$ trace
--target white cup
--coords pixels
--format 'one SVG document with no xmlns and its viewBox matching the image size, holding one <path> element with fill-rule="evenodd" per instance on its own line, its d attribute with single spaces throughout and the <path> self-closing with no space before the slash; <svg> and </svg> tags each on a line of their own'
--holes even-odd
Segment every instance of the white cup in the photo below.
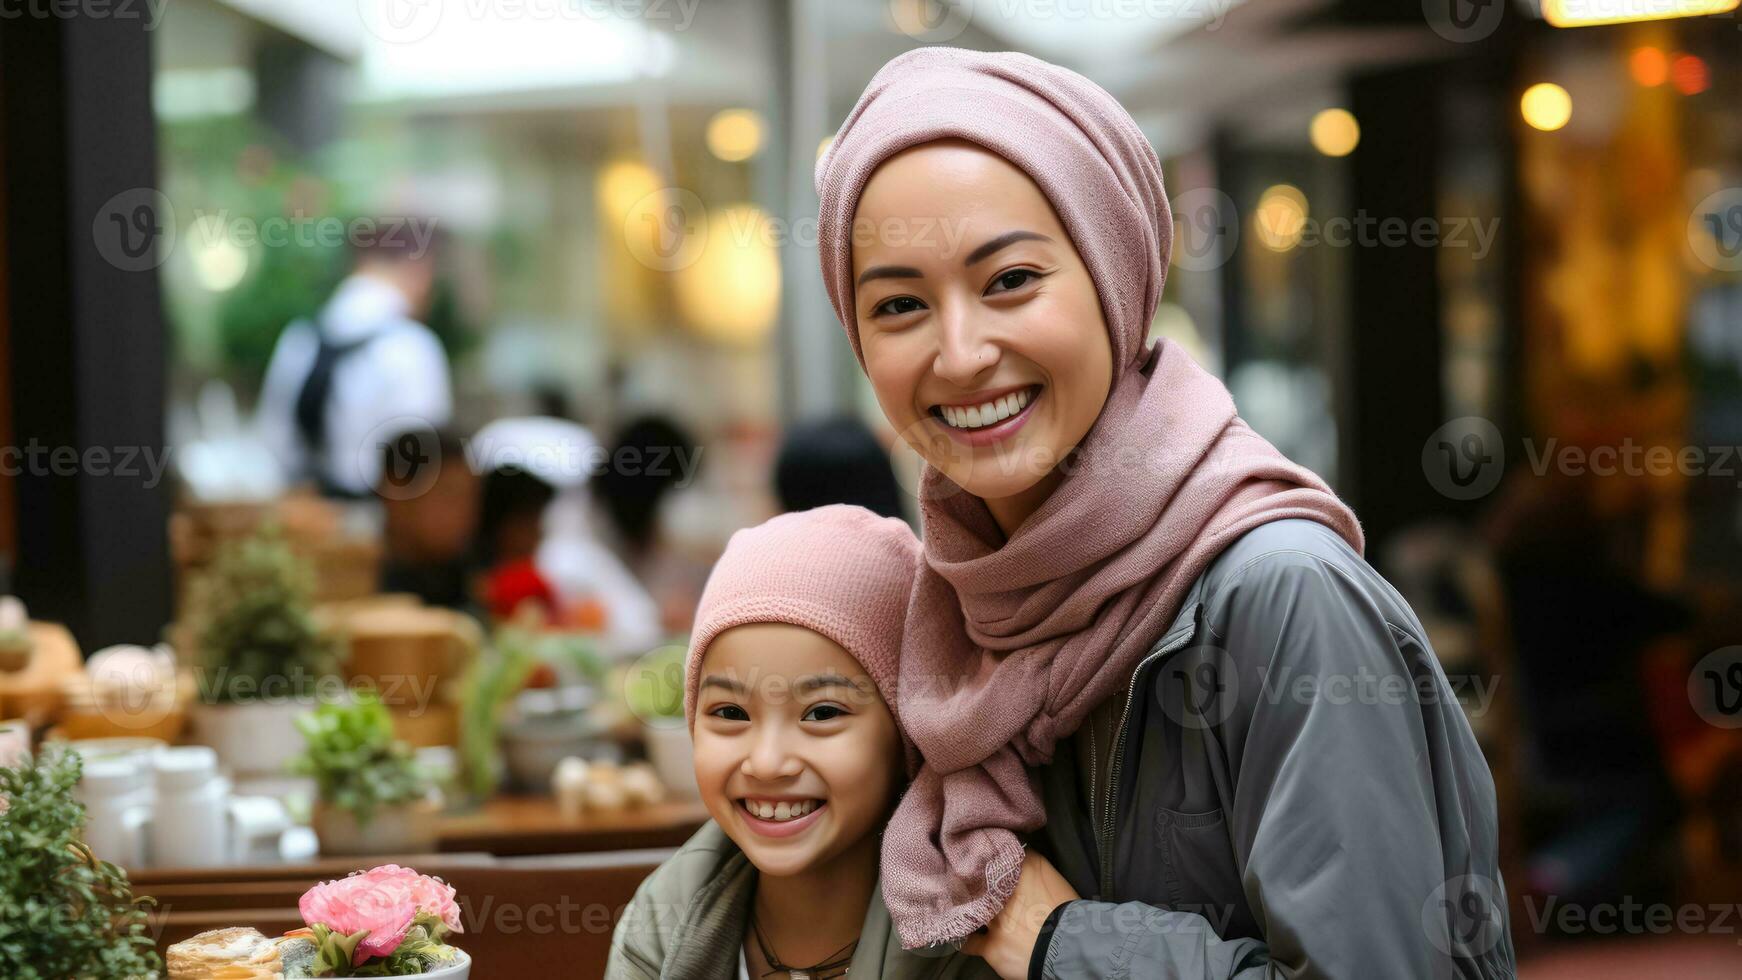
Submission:
<svg viewBox="0 0 1742 980">
<path fill-rule="evenodd" d="M 153 791 L 150 773 L 139 758 L 117 757 L 90 761 L 84 768 L 77 794 L 87 810 L 83 839 L 97 857 L 128 869 L 135 869 L 144 866 L 147 832 L 153 813 Z"/>
<path fill-rule="evenodd" d="M 153 760 L 157 800 L 148 835 L 151 864 L 161 867 L 208 867 L 224 864 L 229 858 L 229 785 L 218 773 L 216 753 L 205 745 L 165 748 Z"/>
</svg>

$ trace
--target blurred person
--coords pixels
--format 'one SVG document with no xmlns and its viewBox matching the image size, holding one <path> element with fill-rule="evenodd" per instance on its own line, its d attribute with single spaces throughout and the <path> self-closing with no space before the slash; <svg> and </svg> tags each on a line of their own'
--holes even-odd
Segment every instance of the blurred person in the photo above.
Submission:
<svg viewBox="0 0 1742 980">
<path fill-rule="evenodd" d="M 776 460 L 773 482 L 782 511 L 800 511 L 831 504 L 856 504 L 884 517 L 905 518 L 902 503 L 903 495 L 890 462 L 889 454 L 868 426 L 853 415 L 797 424 L 788 430 Z"/>
<path fill-rule="evenodd" d="M 620 430 L 602 469 L 593 479 L 599 505 L 607 517 L 617 547 L 633 568 L 657 547 L 662 507 L 669 492 L 693 475 L 687 468 L 698 455 L 693 437 L 674 421 L 662 415 L 652 414 L 635 418 Z"/>
<path fill-rule="evenodd" d="M 484 578 L 480 596 L 492 617 L 502 620 L 523 616 L 527 602 L 538 606 L 544 619 L 555 619 L 560 609 L 554 588 L 537 567 L 536 555 L 543 538 L 542 524 L 545 510 L 555 496 L 555 490 L 542 480 L 520 468 L 505 466 L 489 470 L 483 477 L 482 505 L 478 528 L 478 547 L 484 558 Z"/>
<path fill-rule="evenodd" d="M 704 545 L 696 532 L 696 519 L 701 513 L 718 511 L 698 496 L 694 486 L 703 451 L 689 431 L 662 414 L 646 414 L 632 419 L 619 430 L 601 471 L 594 476 L 595 504 L 601 516 L 600 535 L 655 599 L 662 627 L 672 633 L 686 632 L 719 544 L 711 539 Z"/>
<path fill-rule="evenodd" d="M 531 598 L 549 607 L 555 623 L 598 632 L 607 657 L 631 657 L 656 646 L 663 636 L 657 607 L 643 586 L 599 537 L 593 525 L 590 483 L 602 463 L 603 450 L 587 428 L 558 418 L 523 417 L 497 420 L 482 428 L 473 439 L 472 464 L 486 476 L 480 536 L 490 570 L 486 588 L 492 610 L 499 616 L 513 613 L 518 604 Z"/>
<path fill-rule="evenodd" d="M 1532 752 L 1529 797 L 1554 829 L 1528 842 L 1525 890 L 1570 901 L 1602 902 L 1624 895 L 1668 895 L 1673 886 L 1663 852 L 1682 810 L 1653 726 L 1644 669 L 1647 654 L 1659 640 L 1690 628 L 1693 616 L 1684 602 L 1651 586 L 1642 575 L 1649 506 L 1642 481 L 1573 476 L 1554 466 L 1539 475 L 1522 466 L 1508 474 L 1485 517 L 1484 533 L 1494 554 L 1512 635 L 1523 718 Z"/>
<path fill-rule="evenodd" d="M 450 431 L 442 430 L 420 435 L 420 451 L 408 455 L 400 443 L 384 446 L 376 492 L 383 502 L 385 551 L 381 577 L 381 591 L 415 594 L 427 604 L 457 609 L 470 609 L 473 605 L 470 578 L 476 559 L 472 548 L 480 517 L 481 481 L 467 464 L 462 440 Z"/>
<path fill-rule="evenodd" d="M 439 238 L 432 233 L 420 240 L 409 229 L 354 243 L 354 267 L 314 319 L 294 321 L 281 333 L 268 366 L 256 415 L 256 429 L 293 480 L 312 480 L 324 495 L 355 500 L 368 496 L 380 473 L 381 455 L 373 447 L 402 431 L 435 429 L 448 424 L 453 414 L 449 362 L 437 335 L 421 321 L 428 314 L 437 276 Z"/>
</svg>

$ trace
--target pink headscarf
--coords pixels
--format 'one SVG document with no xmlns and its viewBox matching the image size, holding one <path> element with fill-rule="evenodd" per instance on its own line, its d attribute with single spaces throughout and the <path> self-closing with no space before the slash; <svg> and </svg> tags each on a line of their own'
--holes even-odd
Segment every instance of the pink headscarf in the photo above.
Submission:
<svg viewBox="0 0 1742 980">
<path fill-rule="evenodd" d="M 1062 483 L 1007 541 L 984 505 L 928 466 L 920 485 L 925 563 L 908 613 L 898 685 L 902 714 L 925 762 L 884 833 L 882 892 L 905 948 L 959 939 L 995 917 L 1020 877 L 1021 835 L 1044 826 L 1046 815 L 1025 767 L 1043 765 L 1093 708 L 1122 690 L 1137 662 L 1175 617 L 1191 584 L 1226 546 L 1257 525 L 1287 518 L 1319 520 L 1362 549 L 1358 521 L 1316 475 L 1286 459 L 1238 418 L 1227 390 L 1171 342 L 1146 349 L 1145 340 L 1165 279 L 1172 224 L 1157 157 L 1129 115 L 1107 92 L 1075 73 L 1021 54 L 930 47 L 898 56 L 876 74 L 818 166 L 820 260 L 830 296 L 858 353 L 850 233 L 859 197 L 875 168 L 901 149 L 948 137 L 966 139 L 999 154 L 1026 172 L 1051 202 L 1094 280 L 1114 351 L 1114 382 L 1098 420 L 1074 453 Z"/>
</svg>

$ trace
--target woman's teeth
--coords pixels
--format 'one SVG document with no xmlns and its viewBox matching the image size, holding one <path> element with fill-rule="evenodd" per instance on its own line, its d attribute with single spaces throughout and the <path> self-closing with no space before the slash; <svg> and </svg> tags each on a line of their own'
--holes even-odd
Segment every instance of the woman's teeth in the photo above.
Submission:
<svg viewBox="0 0 1742 980">
<path fill-rule="evenodd" d="M 1036 389 L 1032 387 L 977 405 L 965 407 L 947 406 L 938 406 L 938 412 L 945 423 L 956 428 L 977 428 L 994 424 L 1022 411 L 1033 399 Z"/>
<path fill-rule="evenodd" d="M 783 802 L 773 803 L 746 799 L 741 802 L 747 811 L 761 819 L 779 822 L 799 818 L 811 813 L 821 804 L 821 800 L 810 800 L 794 803 Z"/>
</svg>

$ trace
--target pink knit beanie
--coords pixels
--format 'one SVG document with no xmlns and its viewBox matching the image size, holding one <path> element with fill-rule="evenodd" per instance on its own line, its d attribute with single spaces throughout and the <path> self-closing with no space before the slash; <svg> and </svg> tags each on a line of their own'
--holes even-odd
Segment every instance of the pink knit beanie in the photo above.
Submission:
<svg viewBox="0 0 1742 980">
<path fill-rule="evenodd" d="M 856 320 L 852 268 L 853 220 L 862 191 L 878 166 L 904 148 L 956 137 L 983 146 L 1023 170 L 1048 198 L 1093 278 L 1111 337 L 1116 369 L 1138 365 L 1164 283 L 1172 241 L 1172 221 L 1157 155 L 1128 113 L 1109 93 L 1077 73 L 1020 53 L 989 53 L 935 46 L 915 49 L 891 60 L 874 76 L 816 167 L 815 184 L 820 199 L 818 237 L 822 273 L 832 302 L 857 356 L 863 361 Z"/>
<path fill-rule="evenodd" d="M 880 517 L 860 506 L 832 505 L 780 516 L 733 534 L 711 573 L 699 602 L 687 657 L 685 692 L 685 716 L 693 732 L 701 663 L 710 642 L 734 626 L 758 623 L 784 623 L 811 629 L 841 646 L 863 666 L 894 717 L 905 749 L 909 775 L 917 768 L 918 758 L 895 707 L 898 666 L 908 602 L 920 561 L 920 544 L 909 526 L 900 519 Z"/>
</svg>

